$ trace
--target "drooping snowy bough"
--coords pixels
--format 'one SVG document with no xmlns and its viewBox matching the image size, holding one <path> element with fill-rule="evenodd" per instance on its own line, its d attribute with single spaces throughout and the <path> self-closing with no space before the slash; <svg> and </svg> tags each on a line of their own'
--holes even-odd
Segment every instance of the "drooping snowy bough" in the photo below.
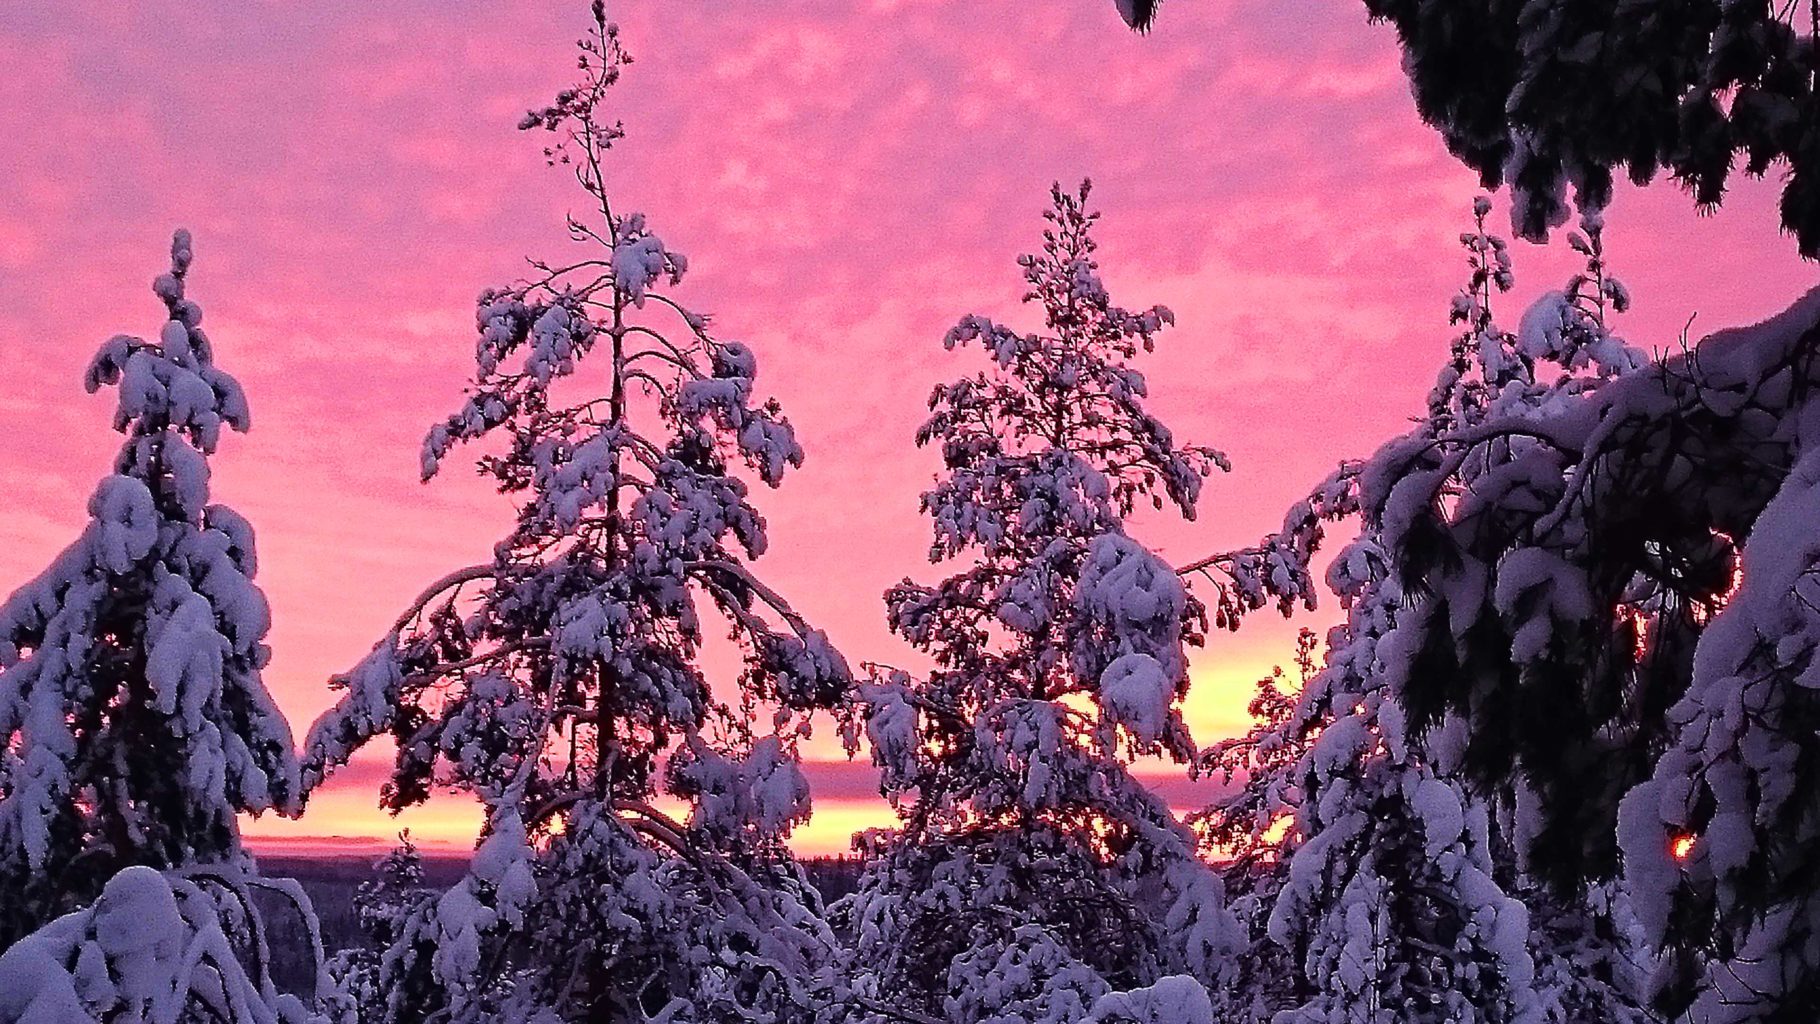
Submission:
<svg viewBox="0 0 1820 1024">
<path fill-rule="evenodd" d="M 1362 551 L 1379 563 L 1390 616 L 1361 671 L 1382 696 L 1365 747 L 1405 750 L 1465 797 L 1466 821 L 1489 818 L 1493 880 L 1527 905 L 1537 1010 L 1553 1020 L 1676 1017 L 1722 1022 L 1810 1020 L 1820 1005 L 1820 961 L 1811 834 L 1819 817 L 1815 716 L 1804 710 L 1814 644 L 1811 573 L 1820 527 L 1812 502 L 1820 406 L 1811 399 L 1820 361 L 1820 291 L 1762 325 L 1720 332 L 1659 362 L 1643 363 L 1606 333 L 1599 297 L 1618 307 L 1624 291 L 1605 279 L 1596 232 L 1573 240 L 1589 256 L 1588 273 L 1534 305 L 1515 334 L 1469 331 L 1467 375 L 1449 369 L 1437 390 L 1470 400 L 1433 402 L 1427 425 L 1335 478 L 1355 481 L 1351 498 L 1326 506 L 1359 514 L 1368 548 L 1342 553 L 1334 572 L 1350 577 Z M 1347 684 L 1322 712 L 1320 678 L 1304 696 L 1302 739 L 1318 728 L 1297 819 L 1305 829 L 1278 914 L 1289 934 L 1319 935 L 1292 879 L 1302 863 L 1330 842 L 1321 768 L 1372 691 Z M 1307 597 L 1302 565 L 1260 575 L 1241 554 L 1204 561 L 1236 611 Z M 1249 550 L 1295 554 L 1318 545 L 1317 502 L 1292 514 L 1285 533 Z M 1324 677 L 1349 668 L 1350 645 L 1333 647 Z M 1468 290 L 1455 314 L 1474 323 L 1483 304 Z M 1552 382 L 1535 374 L 1544 363 L 1557 366 Z"/>
<path fill-rule="evenodd" d="M 1796 921 L 1814 892 L 1797 837 L 1813 817 L 1811 764 L 1797 753 L 1813 744 L 1812 725 L 1783 711 L 1799 707 L 1806 635 L 1801 616 L 1803 559 L 1820 525 L 1801 512 L 1811 480 L 1799 467 L 1814 447 L 1820 408 L 1810 399 L 1820 362 L 1820 292 L 1763 325 L 1717 333 L 1690 350 L 1542 407 L 1497 415 L 1454 432 L 1447 445 L 1386 451 L 1376 460 L 1389 481 L 1370 499 L 1400 578 L 1419 590 L 1383 647 L 1384 672 L 1418 732 L 1457 735 L 1462 776 L 1501 808 L 1514 858 L 1558 899 L 1607 886 L 1623 873 L 1622 907 L 1635 915 L 1651 948 L 1668 958 L 1645 993 L 1663 1013 L 1699 1008 L 1713 1020 L 1796 1020 L 1812 1016 L 1820 952 Z"/>
<path fill-rule="evenodd" d="M 311 915 L 295 883 L 276 883 L 211 871 L 191 876 L 134 865 L 110 878 L 93 906 L 60 917 L 12 945 L 0 958 L 0 1024 L 316 1024 L 298 997 L 279 993 L 268 974 L 267 938 L 252 904 L 251 887 L 274 887 Z M 309 943 L 321 963 L 321 947 L 312 922 L 305 933 L 287 939 Z"/>
<path fill-rule="evenodd" d="M 1418 110 L 1488 188 L 1508 180 L 1512 188 L 1512 222 L 1519 235 L 1537 241 L 1568 220 L 1569 189 L 1583 213 L 1600 209 L 1611 199 L 1616 171 L 1641 184 L 1666 170 L 1702 205 L 1720 205 L 1735 167 L 1760 177 L 1779 165 L 1785 168 L 1781 222 L 1808 258 L 1820 254 L 1820 148 L 1811 127 L 1820 121 L 1820 99 L 1813 76 L 1820 6 L 1764 0 L 1629 0 L 1620 3 L 1565 0 L 1365 0 L 1369 15 L 1395 25 Z"/>
<path fill-rule="evenodd" d="M 940 445 L 947 470 L 921 502 L 934 523 L 933 561 L 974 556 L 962 571 L 931 587 L 905 580 L 886 594 L 890 626 L 936 662 L 926 679 L 888 671 L 866 689 L 865 728 L 903 827 L 867 838 L 869 863 L 858 893 L 841 908 L 857 939 L 851 958 L 854 1018 L 867 1021 L 1084 1020 L 1097 1004 L 1107 1020 L 1162 1019 L 1134 1013 L 1150 996 L 1103 1002 L 1101 997 L 1177 975 L 1196 990 L 1223 977 L 1237 936 L 1215 873 L 1197 857 L 1193 837 L 1129 770 L 1138 755 L 1164 755 L 1185 763 L 1196 754 L 1179 708 L 1188 683 L 1185 645 L 1201 640 L 1205 615 L 1168 565 L 1126 533 L 1124 518 L 1140 499 L 1193 515 L 1202 479 L 1223 457 L 1209 449 L 1181 445 L 1143 406 L 1147 382 L 1128 362 L 1172 319 L 1163 307 L 1133 313 L 1113 305 L 1098 275 L 1085 185 L 1077 195 L 1055 188 L 1043 252 L 1020 261 L 1047 330 L 1027 335 L 973 315 L 948 332 L 948 348 L 978 343 L 992 360 L 992 370 L 937 387 L 918 443 Z"/>
<path fill-rule="evenodd" d="M 1785 436 L 1800 458 L 1752 524 L 1741 551 L 1737 588 L 1702 634 L 1692 657 L 1691 683 L 1665 717 L 1670 744 L 1648 781 L 1631 789 L 1619 808 L 1619 839 L 1626 885 L 1648 940 L 1662 952 L 1653 984 L 1661 1006 L 1713 1024 L 1793 1022 L 1820 1016 L 1820 657 L 1820 454 L 1812 411 L 1804 411 Z M 1775 325 L 1735 336 L 1734 346 L 1763 346 L 1775 366 L 1790 341 L 1803 350 L 1801 366 L 1820 349 L 1820 293 Z"/>
<path fill-rule="evenodd" d="M 260 678 L 271 653 L 263 640 L 271 622 L 266 601 L 252 580 L 256 567 L 252 527 L 227 506 L 209 503 L 209 464 L 224 427 L 244 431 L 249 425 L 247 402 L 236 380 L 216 366 L 199 307 L 185 295 L 193 248 L 187 231 L 173 238 L 170 269 L 152 283 L 169 316 L 155 341 L 119 335 L 102 346 L 87 371 L 87 389 L 118 388 L 114 425 L 128 439 L 89 502 L 90 524 L 47 570 L 0 605 L 0 909 L 0 948 L 36 926 L 99 897 L 109 877 L 131 864 L 166 869 L 209 863 L 244 869 L 237 814 L 298 810 L 298 773 L 288 726 Z"/>
<path fill-rule="evenodd" d="M 568 221 L 571 238 L 591 251 L 565 264 L 536 263 L 535 279 L 480 296 L 474 383 L 462 408 L 428 434 L 423 473 L 432 477 L 455 444 L 491 437 L 503 446 L 479 463 L 518 504 L 518 521 L 491 563 L 455 572 L 432 586 L 360 665 L 335 681 L 344 696 L 310 731 L 305 780 L 315 781 L 375 736 L 392 736 L 398 756 L 383 802 L 401 808 L 446 785 L 480 797 L 486 829 L 465 880 L 409 914 L 383 960 L 373 1020 L 398 1021 L 800 1022 L 824 989 L 834 938 L 781 841 L 809 812 L 795 749 L 814 712 L 847 702 L 852 681 L 840 655 L 748 567 L 765 549 L 764 525 L 736 465 L 773 487 L 804 456 L 776 403 L 757 399 L 755 354 L 709 333 L 707 320 L 669 297 L 687 263 L 654 234 L 643 216 L 613 206 L 602 163 L 622 130 L 605 116 L 604 97 L 629 60 L 598 2 L 592 34 L 581 42 L 582 81 L 520 125 L 553 133 L 552 161 L 572 168 L 595 208 Z M 726 625 L 746 655 L 736 702 L 718 698 L 697 663 L 704 629 Z M 691 808 L 681 821 L 654 804 L 667 793 Z"/>
</svg>

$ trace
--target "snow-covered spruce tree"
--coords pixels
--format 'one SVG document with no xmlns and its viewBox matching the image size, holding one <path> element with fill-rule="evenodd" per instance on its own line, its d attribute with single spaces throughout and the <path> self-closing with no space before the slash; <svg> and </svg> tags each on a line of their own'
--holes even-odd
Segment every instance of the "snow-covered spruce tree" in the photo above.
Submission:
<svg viewBox="0 0 1820 1024">
<path fill-rule="evenodd" d="M 573 168 L 594 209 L 569 221 L 570 237 L 590 250 L 563 264 L 538 263 L 534 281 L 481 294 L 474 385 L 461 409 L 427 436 L 422 470 L 432 477 L 454 444 L 492 437 L 505 446 L 479 463 L 518 504 L 518 523 L 488 564 L 456 571 L 431 586 L 360 665 L 336 681 L 343 699 L 311 729 L 305 779 L 313 782 L 374 736 L 392 735 L 399 753 L 383 802 L 401 808 L 446 785 L 480 797 L 486 825 L 466 879 L 409 918 L 382 963 L 387 1021 L 685 1022 L 802 1020 L 834 941 L 781 840 L 808 812 L 808 792 L 794 752 L 813 711 L 847 701 L 852 681 L 842 658 L 747 567 L 765 548 L 764 525 L 734 464 L 774 486 L 803 455 L 776 403 L 755 400 L 756 358 L 746 346 L 712 337 L 706 320 L 669 296 L 686 267 L 644 221 L 611 201 L 602 164 L 622 130 L 606 118 L 605 97 L 629 59 L 597 1 L 591 35 L 581 41 L 581 81 L 520 126 L 554 133 L 551 160 Z M 747 659 L 732 706 L 715 695 L 697 662 L 707 615 L 723 619 Z M 688 821 L 677 821 L 652 803 L 666 791 L 691 805 Z"/>
<path fill-rule="evenodd" d="M 1201 641 L 1205 615 L 1169 566 L 1126 533 L 1125 516 L 1143 499 L 1193 515 L 1203 477 L 1224 458 L 1210 449 L 1181 445 L 1144 407 L 1146 381 L 1129 363 L 1172 318 L 1162 306 L 1134 313 L 1113 305 L 1097 273 L 1086 184 L 1076 194 L 1055 187 L 1041 254 L 1021 259 L 1030 300 L 1044 309 L 1045 330 L 1026 335 L 974 315 L 963 319 L 944 339 L 949 349 L 977 342 L 992 360 L 992 370 L 936 387 L 918 443 L 940 445 L 946 470 L 921 502 L 934 524 L 933 562 L 972 556 L 961 571 L 932 587 L 905 581 L 886 594 L 890 625 L 936 663 L 926 679 L 892 672 L 866 689 L 868 736 L 902 820 L 901 830 L 871 835 L 862 887 L 843 908 L 856 937 L 852 981 L 860 1019 L 886 1021 L 902 1015 L 949 1022 L 1081 1020 L 1101 996 L 1179 974 L 1219 980 L 1237 936 L 1215 873 L 1195 855 L 1193 837 L 1128 770 L 1133 757 L 1160 754 L 1187 763 L 1196 752 L 1178 707 L 1188 683 L 1185 646 Z"/>
<path fill-rule="evenodd" d="M 1370 461 L 1345 463 L 1308 498 L 1291 509 L 1281 530 L 1254 546 L 1200 560 L 1183 571 L 1205 573 L 1215 586 L 1219 622 L 1236 628 L 1243 616 L 1272 602 L 1282 611 L 1314 606 L 1316 593 L 1310 568 L 1331 522 L 1356 518 L 1368 532 L 1376 522 L 1394 530 L 1398 544 L 1418 539 L 1402 502 L 1438 495 L 1436 510 L 1461 515 L 1451 502 L 1460 492 L 1446 489 L 1407 499 L 1405 495 L 1422 487 L 1454 484 L 1426 472 L 1445 457 L 1475 480 L 1507 452 L 1524 450 L 1525 438 L 1507 439 L 1490 423 L 1555 417 L 1572 408 L 1611 377 L 1640 369 L 1644 357 L 1608 330 L 1607 315 L 1628 308 L 1629 294 L 1607 270 L 1599 216 L 1588 216 L 1567 241 L 1586 261 L 1562 290 L 1545 293 L 1526 312 L 1516 333 L 1501 328 L 1492 313 L 1493 298 L 1513 285 L 1507 246 L 1485 227 L 1491 204 L 1482 198 L 1474 204 L 1475 230 L 1461 236 L 1470 272 L 1468 284 L 1454 297 L 1449 318 L 1461 328 L 1429 396 L 1426 414 L 1408 434 L 1387 443 Z M 1489 438 L 1498 452 L 1487 458 L 1468 457 Z M 1425 596 L 1427 581 L 1412 576 L 1419 584 L 1415 597 Z M 1475 623 L 1462 617 L 1462 629 Z"/>
<path fill-rule="evenodd" d="M 1400 624 L 1385 670 L 1421 728 L 1458 716 L 1465 726 L 1464 766 L 1477 785 L 1513 809 L 1512 844 L 1528 870 L 1564 889 L 1616 876 L 1616 806 L 1626 790 L 1647 776 L 1671 740 L 1668 710 L 1688 687 L 1696 638 L 1732 582 L 1737 544 L 1785 475 L 1798 440 L 1798 405 L 1808 371 L 1798 348 L 1765 347 L 1742 357 L 1768 360 L 1754 366 L 1727 359 L 1729 345 L 1709 342 L 1689 354 L 1628 372 L 1605 384 L 1556 389 L 1542 404 L 1513 406 L 1454 433 L 1445 444 L 1389 454 L 1380 463 L 1395 483 L 1372 499 L 1387 524 L 1385 547 L 1422 596 Z M 1517 340 L 1524 350 L 1579 351 L 1568 330 L 1573 305 L 1557 299 L 1532 309 Z"/>
<path fill-rule="evenodd" d="M 1721 204 L 1738 155 L 1747 173 L 1759 177 L 1783 165 L 1782 223 L 1806 257 L 1820 257 L 1820 92 L 1816 90 L 1820 4 L 1753 0 L 1364 0 L 1369 16 L 1395 26 L 1420 116 L 1440 131 L 1451 153 L 1479 174 L 1485 187 L 1512 184 L 1513 225 L 1520 236 L 1539 241 L 1568 220 L 1567 192 L 1571 185 L 1582 213 L 1601 209 L 1611 200 L 1615 171 L 1642 185 L 1667 170 L 1703 208 Z M 1155 0 L 1114 0 L 1129 25 L 1146 31 L 1157 10 Z"/>
<path fill-rule="evenodd" d="M 1268 921 L 1269 936 L 1291 952 L 1300 967 L 1303 1002 L 1275 1017 L 1284 1024 L 1363 1024 L 1538 1021 L 1527 913 L 1494 881 L 1488 815 L 1409 741 L 1401 711 L 1377 672 L 1377 648 L 1394 623 L 1402 597 L 1368 533 L 1341 554 L 1328 578 L 1350 608 L 1347 622 L 1329 637 L 1328 662 L 1303 691 L 1289 737 L 1319 732 L 1297 768 L 1301 789 L 1288 872 Z"/>
<path fill-rule="evenodd" d="M 1800 980 L 1809 942 L 1784 913 L 1810 888 L 1796 869 L 1738 853 L 1740 828 L 1782 837 L 1797 817 L 1773 787 L 1800 793 L 1800 759 L 1757 777 L 1727 760 L 1734 741 L 1718 731 L 1759 718 L 1744 683 L 1764 666 L 1718 669 L 1739 647 L 1720 639 L 1709 656 L 1702 629 L 1740 577 L 1736 549 L 1749 540 L 1772 496 L 1801 482 L 1790 474 L 1815 428 L 1810 396 L 1820 347 L 1820 298 L 1811 296 L 1768 324 L 1717 334 L 1681 356 L 1637 367 L 1582 304 L 1562 292 L 1534 307 L 1513 339 L 1520 353 L 1616 375 L 1601 382 L 1579 376 L 1532 388 L 1536 398 L 1499 408 L 1424 445 L 1389 445 L 1369 466 L 1361 507 L 1410 596 L 1377 651 L 1380 670 L 1425 749 L 1455 751 L 1471 787 L 1494 803 L 1517 870 L 1549 888 L 1531 895 L 1531 910 L 1603 899 L 1616 876 L 1621 836 L 1626 878 L 1606 920 L 1589 931 L 1562 917 L 1536 930 L 1553 947 L 1568 931 L 1601 946 L 1598 984 L 1558 992 L 1561 1004 L 1623 992 L 1628 964 L 1614 940 L 1628 906 L 1670 958 L 1655 994 L 1657 1006 L 1797 1020 L 1811 1004 Z M 1717 874 L 1741 885 L 1714 882 L 1711 855 L 1677 867 L 1670 854 L 1687 842 L 1719 852 Z M 1755 807 L 1765 784 L 1772 786 L 1762 818 L 1719 816 L 1715 806 Z M 1735 743 L 1741 759 L 1754 763 L 1773 727 Z M 1558 973 L 1541 964 L 1537 978 L 1588 976 L 1579 962 Z M 1659 786 L 1623 798 L 1625 790 L 1654 771 Z M 1738 974 L 1774 963 L 1765 974 L 1728 990 Z M 1797 658 L 1798 641 L 1780 651 Z"/>
<path fill-rule="evenodd" d="M 277 890 L 307 909 L 297 884 L 212 876 L 204 870 L 193 879 L 180 870 L 162 873 L 145 866 L 129 866 L 110 878 L 93 905 L 57 918 L 13 944 L 0 958 L 0 1024 L 99 1024 L 130 1021 L 151 1024 L 314 1024 L 315 1020 L 297 997 L 278 992 L 269 975 L 266 939 L 245 882 Z M 320 962 L 320 941 L 306 912 L 307 940 Z"/>
<path fill-rule="evenodd" d="M 1812 450 L 1815 372 L 1820 369 L 1820 295 L 1810 295 L 1771 322 L 1714 334 L 1689 351 L 1628 373 L 1546 411 L 1496 416 L 1460 436 L 1452 452 L 1402 456 L 1396 552 L 1429 593 L 1399 629 L 1389 667 L 1413 712 L 1466 723 L 1469 772 L 1513 808 L 1510 838 L 1531 871 L 1550 881 L 1556 897 L 1615 877 L 1621 853 L 1625 901 L 1665 960 L 1650 990 L 1659 1009 L 1711 1020 L 1797 1020 L 1812 1015 L 1812 937 L 1794 925 L 1814 889 L 1799 860 L 1783 862 L 1812 813 L 1797 795 L 1813 785 L 1799 751 L 1803 729 L 1780 706 L 1803 655 L 1796 579 L 1812 522 L 1777 508 L 1802 507 L 1805 478 L 1795 467 Z M 1743 607 L 1709 638 L 1711 614 L 1747 595 Z M 1762 555 L 1738 561 L 1740 545 Z"/>
<path fill-rule="evenodd" d="M 0 908 L 0 947 L 54 917 L 96 900 L 108 878 L 131 864 L 166 869 L 195 864 L 248 868 L 235 821 L 239 812 L 296 811 L 299 781 L 289 728 L 260 679 L 267 658 L 268 604 L 254 583 L 254 539 L 249 523 L 226 506 L 208 504 L 208 460 L 224 427 L 245 431 L 250 420 L 240 384 L 216 366 L 199 307 L 184 294 L 192 256 L 190 235 L 179 230 L 172 241 L 170 270 L 152 283 L 169 316 L 154 342 L 120 335 L 103 344 L 87 371 L 87 388 L 118 387 L 114 426 L 127 437 L 113 468 L 89 500 L 90 524 L 47 570 L 0 605 Z"/>
<path fill-rule="evenodd" d="M 1590 216 L 1569 241 L 1586 259 L 1586 269 L 1532 306 L 1516 334 L 1497 327 L 1492 300 L 1512 284 L 1507 247 L 1484 228 L 1490 205 L 1475 203 L 1475 230 L 1462 236 L 1471 276 L 1449 314 L 1461 327 L 1430 397 L 1427 416 L 1365 463 L 1348 463 L 1288 514 L 1283 531 L 1252 547 L 1194 564 L 1215 578 L 1221 619 L 1228 624 L 1274 599 L 1283 610 L 1313 601 L 1309 566 L 1331 520 L 1358 517 L 1362 536 L 1333 564 L 1328 581 L 1351 610 L 1347 624 L 1330 638 L 1328 663 L 1278 728 L 1277 749 L 1305 748 L 1292 788 L 1265 774 L 1259 782 L 1299 799 L 1289 883 L 1276 909 L 1272 932 L 1299 949 L 1308 984 L 1321 993 L 1302 1010 L 1316 1020 L 1359 1019 L 1374 1006 L 1389 1017 L 1441 1012 L 1461 988 L 1445 978 L 1455 970 L 1495 980 L 1472 1013 L 1481 1018 L 1634 1021 L 1640 1013 L 1626 983 L 1629 964 L 1608 878 L 1579 879 L 1550 893 L 1539 886 L 1521 841 L 1534 821 L 1534 794 L 1511 777 L 1468 793 L 1458 773 L 1471 730 L 1445 715 L 1410 727 L 1397 684 L 1409 678 L 1394 627 L 1414 608 L 1426 608 L 1421 578 L 1397 573 L 1389 536 L 1406 528 L 1402 502 L 1419 459 L 1458 456 L 1488 423 L 1506 416 L 1550 417 L 1608 376 L 1637 368 L 1640 358 L 1605 329 L 1605 313 L 1629 303 L 1624 290 L 1606 271 L 1600 221 Z M 1436 921 L 1452 934 L 1451 964 L 1434 952 Z M 1467 475 L 1484 472 L 1496 457 L 1466 464 Z M 1520 957 L 1525 917 L 1531 954 Z M 1271 793 L 1247 798 L 1268 807 Z M 1378 922 L 1361 932 L 1353 918 Z M 1528 914 L 1512 898 L 1527 896 Z"/>
</svg>

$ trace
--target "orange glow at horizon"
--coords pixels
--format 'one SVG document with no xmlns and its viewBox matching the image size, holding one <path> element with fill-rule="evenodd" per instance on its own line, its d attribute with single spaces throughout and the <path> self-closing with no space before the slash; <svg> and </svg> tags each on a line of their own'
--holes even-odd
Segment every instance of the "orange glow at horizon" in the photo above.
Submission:
<svg viewBox="0 0 1820 1024">
<path fill-rule="evenodd" d="M 391 848 L 400 829 L 409 829 L 414 842 L 427 851 L 463 855 L 472 849 L 483 818 L 478 805 L 470 798 L 439 791 L 427 802 L 394 816 L 379 807 L 373 771 L 348 771 L 364 780 L 360 785 L 338 785 L 336 776 L 312 795 L 304 816 L 293 821 L 273 814 L 242 818 L 242 833 L 255 851 L 276 854 L 370 853 Z M 1223 659 L 1203 650 L 1191 668 L 1192 685 L 1183 711 L 1194 736 L 1202 744 L 1242 732 L 1251 722 L 1247 707 L 1258 679 L 1270 673 L 1275 646 L 1257 641 Z M 884 798 L 820 797 L 812 792 L 813 815 L 791 835 L 790 846 L 801 856 L 830 856 L 851 853 L 853 835 L 866 829 L 894 827 L 897 818 Z M 808 755 L 835 770 L 850 764 L 819 743 Z M 678 803 L 660 800 L 663 809 L 681 816 L 687 813 Z M 1160 763 L 1145 766 L 1162 773 L 1186 771 Z M 1237 646 L 1236 639 L 1220 633 L 1211 643 Z M 375 759 L 369 755 L 360 765 L 367 768 Z M 863 754 L 854 770 L 865 763 Z"/>
</svg>

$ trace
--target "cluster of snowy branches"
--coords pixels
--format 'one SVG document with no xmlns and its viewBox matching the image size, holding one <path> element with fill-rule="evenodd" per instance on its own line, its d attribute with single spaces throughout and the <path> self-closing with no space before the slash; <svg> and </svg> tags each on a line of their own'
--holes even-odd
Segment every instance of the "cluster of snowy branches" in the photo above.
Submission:
<svg viewBox="0 0 1820 1024">
<path fill-rule="evenodd" d="M 1367 460 L 1345 464 L 1261 544 L 1199 562 L 1229 615 L 1311 602 L 1312 557 L 1335 519 L 1355 519 L 1360 534 L 1334 557 L 1327 578 L 1349 616 L 1329 637 L 1325 665 L 1290 702 L 1273 681 L 1261 689 L 1254 733 L 1210 752 L 1214 765 L 1249 777 L 1241 794 L 1204 817 L 1223 842 L 1273 855 L 1247 908 L 1297 963 L 1286 989 L 1262 993 L 1281 1021 L 1455 1020 L 1751 1022 L 1809 1020 L 1820 1002 L 1809 858 L 1816 721 L 1800 711 L 1814 648 L 1812 411 L 1807 398 L 1820 353 L 1820 296 L 1758 327 L 1723 332 L 1675 356 L 1651 362 L 1615 338 L 1606 324 L 1630 299 L 1608 272 L 1596 212 L 1570 238 L 1586 269 L 1530 306 L 1514 333 L 1497 327 L 1492 299 L 1511 284 L 1507 247 L 1484 230 L 1487 203 L 1463 238 L 1471 277 L 1450 311 L 1461 328 L 1422 421 Z"/>
<path fill-rule="evenodd" d="M 1569 220 L 1569 192 L 1582 213 L 1603 209 L 1611 199 L 1617 171 L 1642 185 L 1666 170 L 1706 209 L 1720 205 L 1737 164 L 1755 178 L 1783 168 L 1782 223 L 1805 257 L 1820 256 L 1820 55 L 1820 5 L 1778 0 L 1363 0 L 1369 17 L 1395 27 L 1418 113 L 1439 131 L 1450 152 L 1478 174 L 1487 188 L 1511 184 L 1513 228 L 1524 238 L 1540 241 Z M 1127 25 L 1148 31 L 1160 0 L 1114 0 Z"/>
<path fill-rule="evenodd" d="M 192 243 L 181 231 L 154 289 L 168 316 L 155 341 L 117 336 L 92 361 L 87 387 L 116 386 L 121 450 L 77 542 L 0 606 L 0 961 L 0 1024 L 209 1021 L 230 1024 L 1228 1024 L 1798 1022 L 1820 1007 L 1820 497 L 1811 385 L 1820 369 L 1820 290 L 1775 319 L 1651 360 L 1612 331 L 1631 298 L 1607 264 L 1596 158 L 1568 156 L 1590 197 L 1568 242 L 1584 266 L 1503 327 L 1513 259 L 1475 202 L 1445 363 L 1415 424 L 1367 458 L 1345 461 L 1261 541 L 1175 568 L 1133 534 L 1140 506 L 1192 518 L 1221 452 L 1181 442 L 1152 412 L 1140 360 L 1175 321 L 1168 309 L 1117 306 L 1100 274 L 1088 188 L 1053 189 L 1040 251 L 1020 259 L 1035 330 L 965 315 L 943 340 L 985 366 L 934 389 L 916 443 L 939 449 L 943 469 L 921 500 L 944 579 L 889 588 L 886 621 L 924 660 L 916 671 L 849 664 L 755 569 L 767 546 L 754 486 L 779 487 L 805 456 L 780 405 L 757 391 L 758 357 L 676 297 L 689 263 L 610 191 L 605 166 L 622 132 L 607 99 L 630 59 L 598 1 L 574 86 L 523 119 L 588 198 L 566 227 L 573 254 L 478 298 L 471 384 L 421 449 L 426 482 L 465 444 L 518 515 L 488 559 L 433 580 L 335 687 L 338 703 L 310 728 L 300 754 L 261 680 L 269 623 L 247 522 L 209 499 L 208 456 L 249 414 L 187 295 Z M 463 877 L 436 890 L 407 839 L 355 898 L 367 944 L 325 959 L 300 888 L 260 876 L 237 833 L 240 813 L 301 814 L 306 794 L 376 740 L 394 752 L 380 803 L 396 811 L 450 790 L 477 799 L 485 819 Z M 1316 608 L 1318 561 L 1345 621 L 1297 643 L 1298 677 L 1261 680 L 1248 733 L 1201 747 L 1185 724 L 1189 649 L 1261 612 Z M 899 821 L 855 838 L 864 869 L 856 893 L 825 906 L 786 843 L 811 810 L 800 749 L 831 718 L 850 755 L 868 752 Z M 259 891 L 296 905 L 318 970 L 308 992 L 278 990 Z M 1228 795 L 1184 820 L 1142 780 L 1139 761 L 1221 781 Z M 730 635 L 743 660 L 733 679 L 710 679 L 701 652 L 709 630 Z"/>
</svg>

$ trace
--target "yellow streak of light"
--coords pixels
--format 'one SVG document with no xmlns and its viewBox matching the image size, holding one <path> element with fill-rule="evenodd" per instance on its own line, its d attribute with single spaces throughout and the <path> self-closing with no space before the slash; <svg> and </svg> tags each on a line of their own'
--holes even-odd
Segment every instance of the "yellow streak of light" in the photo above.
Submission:
<svg viewBox="0 0 1820 1024">
<path fill-rule="evenodd" d="M 1269 675 L 1273 667 L 1290 660 L 1294 648 L 1260 645 L 1225 653 L 1223 657 L 1202 652 L 1190 665 L 1190 690 L 1184 704 L 1184 716 L 1197 743 L 1204 746 L 1215 741 L 1244 733 L 1253 723 L 1247 707 L 1256 692 L 1256 682 Z"/>
</svg>

